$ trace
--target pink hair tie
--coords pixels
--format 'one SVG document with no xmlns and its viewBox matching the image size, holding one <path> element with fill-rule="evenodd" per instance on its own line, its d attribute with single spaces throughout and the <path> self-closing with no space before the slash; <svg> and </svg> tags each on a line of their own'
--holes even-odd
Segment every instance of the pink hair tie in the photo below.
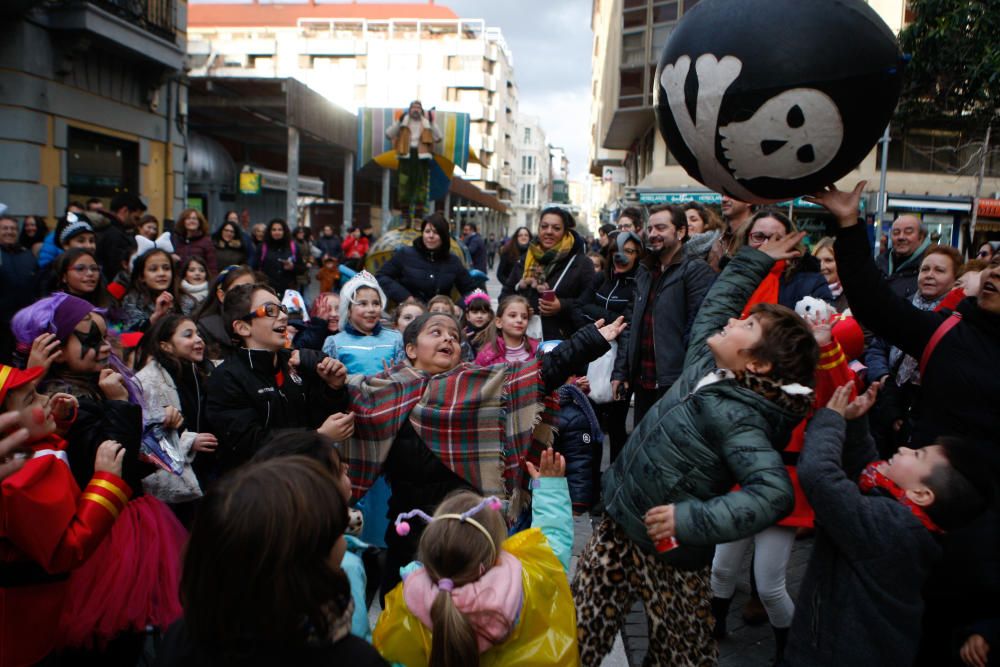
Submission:
<svg viewBox="0 0 1000 667">
<path fill-rule="evenodd" d="M 468 307 L 471 303 L 473 301 L 477 299 L 482 299 L 486 301 L 492 305 L 490 298 L 488 294 L 482 290 L 477 288 L 472 292 L 464 298 L 464 304 Z"/>
<path fill-rule="evenodd" d="M 448 578 L 441 578 L 437 583 L 438 588 L 443 591 L 449 592 L 453 591 L 454 587 L 454 581 Z"/>
</svg>

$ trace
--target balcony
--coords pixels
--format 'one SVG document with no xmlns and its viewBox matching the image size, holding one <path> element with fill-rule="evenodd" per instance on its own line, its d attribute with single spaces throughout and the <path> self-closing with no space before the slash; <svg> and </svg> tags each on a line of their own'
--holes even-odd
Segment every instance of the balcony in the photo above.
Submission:
<svg viewBox="0 0 1000 667">
<path fill-rule="evenodd" d="M 168 69 L 181 70 L 184 63 L 184 50 L 177 45 L 177 28 L 178 0 L 46 0 L 40 7 L 39 16 L 51 30 L 88 33 L 99 38 L 98 42 L 124 52 L 132 58 L 154 62 Z"/>
</svg>

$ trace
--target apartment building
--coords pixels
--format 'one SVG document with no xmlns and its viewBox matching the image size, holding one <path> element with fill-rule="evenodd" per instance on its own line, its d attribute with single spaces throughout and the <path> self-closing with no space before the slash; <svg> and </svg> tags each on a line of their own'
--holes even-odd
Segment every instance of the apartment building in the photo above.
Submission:
<svg viewBox="0 0 1000 667">
<path fill-rule="evenodd" d="M 697 193 L 699 200 L 711 202 L 715 196 L 678 166 L 656 127 L 654 108 L 655 71 L 660 54 L 675 25 L 699 0 L 592 0 L 592 28 L 594 36 L 590 150 L 590 171 L 595 180 L 591 188 L 591 209 L 607 222 L 621 206 L 636 202 L 646 204 L 682 201 Z M 969 143 L 980 138 L 964 136 L 958 131 L 910 129 L 905 134 L 892 128 L 888 152 L 887 193 L 883 225 L 903 212 L 918 214 L 935 237 L 959 246 L 963 229 L 971 218 L 979 162 L 969 163 Z M 869 181 L 864 203 L 869 216 L 877 210 L 881 147 L 874 148 L 864 161 L 840 182 L 847 188 L 863 177 Z M 987 162 L 979 212 L 984 217 L 1000 210 L 1000 157 Z M 912 19 L 905 0 L 868 0 L 881 17 L 897 33 Z M 1000 219 L 981 219 L 976 227 L 977 239 L 982 234 L 1000 233 Z M 787 204 L 804 217 L 815 211 L 805 201 L 799 200 Z M 606 178 L 608 167 L 624 167 L 625 183 Z M 959 145 L 963 150 L 948 150 Z"/>
<path fill-rule="evenodd" d="M 189 49 L 192 76 L 294 77 L 336 104 L 354 112 L 360 107 L 406 107 L 412 99 L 420 99 L 427 108 L 468 113 L 471 119 L 470 144 L 479 162 L 471 162 L 464 177 L 509 206 L 520 198 L 517 130 L 518 92 L 514 77 L 513 56 L 499 28 L 488 27 L 482 19 L 462 19 L 445 6 L 430 2 L 381 4 L 198 4 L 190 6 Z"/>
<path fill-rule="evenodd" d="M 121 191 L 142 195 L 150 213 L 162 220 L 176 216 L 184 207 L 185 117 L 187 89 L 183 79 L 187 3 L 183 0 L 108 0 L 31 2 L 27 0 L 12 0 L 0 4 L 4 38 L 0 43 L 0 86 L 5 96 L 0 111 L 0 143 L 4 157 L 0 178 L 0 201 L 8 205 L 8 213 L 19 216 L 31 214 L 46 217 L 51 228 L 70 202 L 98 198 L 106 205 Z"/>
<path fill-rule="evenodd" d="M 520 114 L 516 128 L 517 161 L 515 166 L 518 189 L 514 202 L 510 231 L 520 226 L 527 226 L 534 229 L 538 214 L 544 204 L 551 200 L 552 180 L 549 149 L 544 132 L 537 117 Z"/>
</svg>

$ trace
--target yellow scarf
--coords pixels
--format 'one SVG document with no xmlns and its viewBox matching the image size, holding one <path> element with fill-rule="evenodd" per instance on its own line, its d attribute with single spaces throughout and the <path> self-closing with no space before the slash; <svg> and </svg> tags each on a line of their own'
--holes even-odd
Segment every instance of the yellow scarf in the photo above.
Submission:
<svg viewBox="0 0 1000 667">
<path fill-rule="evenodd" d="M 562 259 L 569 255 L 575 245 L 575 238 L 572 232 L 567 230 L 564 236 L 557 246 L 547 251 L 542 250 L 536 238 L 529 245 L 525 258 L 524 270 L 522 280 L 527 281 L 534 277 L 534 273 L 540 269 L 535 268 L 538 264 L 545 279 L 547 281 L 552 268 Z"/>
</svg>

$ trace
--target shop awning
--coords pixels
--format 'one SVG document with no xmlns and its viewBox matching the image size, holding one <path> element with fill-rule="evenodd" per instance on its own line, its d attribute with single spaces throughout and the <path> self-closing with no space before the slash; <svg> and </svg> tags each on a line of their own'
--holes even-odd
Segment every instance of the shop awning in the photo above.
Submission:
<svg viewBox="0 0 1000 667">
<path fill-rule="evenodd" d="M 489 208 L 505 214 L 507 213 L 507 207 L 498 199 L 494 196 L 488 193 L 483 191 L 471 183 L 457 176 L 452 179 L 449 191 L 453 196 L 461 197 L 469 201 Z"/>
<path fill-rule="evenodd" d="M 982 198 L 979 200 L 978 211 L 978 215 L 983 217 L 992 218 L 1000 218 L 1000 199 Z"/>
</svg>

